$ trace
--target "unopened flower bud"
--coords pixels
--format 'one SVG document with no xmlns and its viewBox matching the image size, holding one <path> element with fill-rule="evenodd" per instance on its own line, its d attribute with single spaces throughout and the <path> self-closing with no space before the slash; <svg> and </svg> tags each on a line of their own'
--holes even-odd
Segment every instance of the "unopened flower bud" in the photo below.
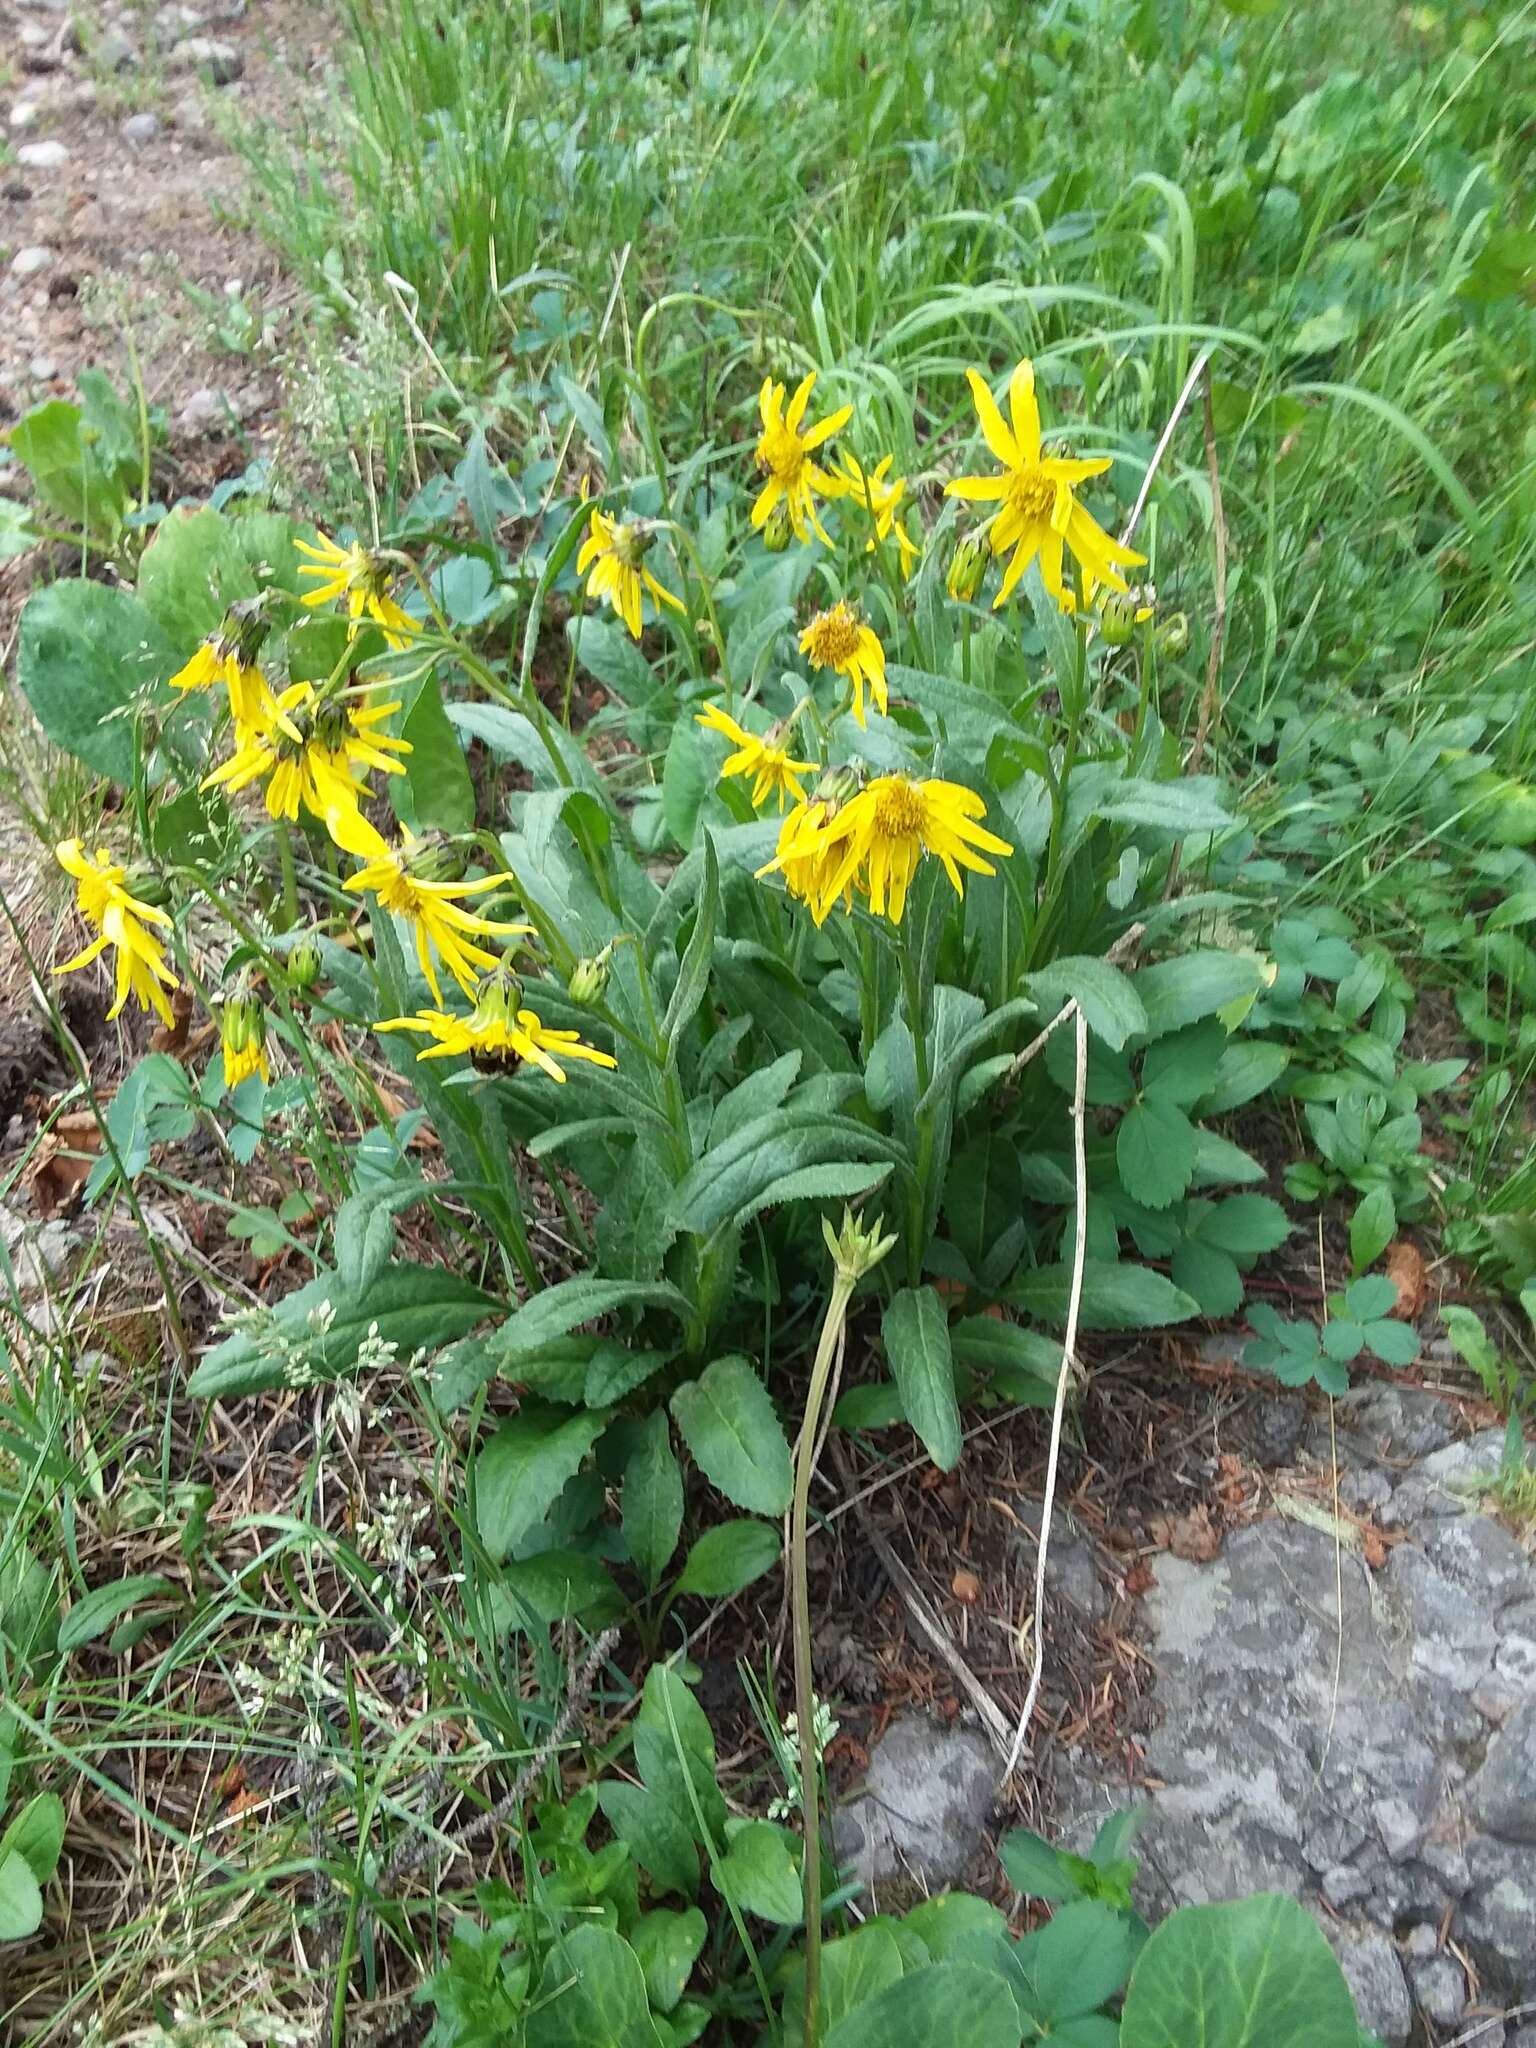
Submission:
<svg viewBox="0 0 1536 2048">
<path fill-rule="evenodd" d="M 947 574 L 947 587 L 951 596 L 958 601 L 968 602 L 974 599 L 979 591 L 986 572 L 990 551 L 985 533 L 977 533 L 967 537 L 956 546 Z"/>
<path fill-rule="evenodd" d="M 513 1022 L 522 1006 L 523 992 L 522 982 L 506 959 L 500 966 L 490 971 L 481 978 L 477 988 L 473 1020 L 480 1023 L 496 1021 L 506 1025 Z"/>
<path fill-rule="evenodd" d="M 1126 646 L 1133 640 L 1137 627 L 1151 619 L 1153 611 L 1149 590 L 1134 586 L 1124 593 L 1107 591 L 1100 605 L 1099 628 L 1105 644 L 1116 648 Z"/>
<path fill-rule="evenodd" d="M 229 606 L 217 637 L 233 651 L 243 667 L 253 666 L 270 631 L 270 622 L 267 616 L 268 600 L 264 595 L 237 601 Z"/>
<path fill-rule="evenodd" d="M 784 551 L 788 547 L 793 536 L 793 527 L 787 500 L 781 498 L 773 507 L 761 531 L 763 542 L 768 551 L 776 553 Z"/>
<path fill-rule="evenodd" d="M 572 1001 L 585 1007 L 594 1007 L 603 1000 L 609 982 L 611 950 L 610 946 L 597 956 L 578 959 L 568 980 L 567 993 Z"/>
<path fill-rule="evenodd" d="M 318 982 L 323 968 L 322 957 L 314 932 L 306 931 L 288 953 L 286 963 L 288 985 L 295 991 L 312 990 Z"/>
<path fill-rule="evenodd" d="M 857 767 L 846 764 L 830 767 L 822 773 L 812 791 L 810 803 L 822 805 L 827 822 L 834 817 L 843 804 L 857 793 L 861 785 L 861 777 Z"/>
<path fill-rule="evenodd" d="M 454 882 L 462 879 L 467 865 L 464 853 L 458 844 L 445 834 L 433 832 L 425 835 L 411 846 L 407 864 L 411 879 L 424 883 Z"/>
<path fill-rule="evenodd" d="M 253 1074 L 259 1073 L 266 1080 L 269 1076 L 266 1052 L 265 1014 L 259 1000 L 247 991 L 241 991 L 222 1004 L 219 1021 L 225 1085 L 231 1089 Z"/>
<path fill-rule="evenodd" d="M 152 908 L 166 908 L 171 900 L 171 891 L 168 883 L 160 873 L 145 864 L 129 870 L 124 883 L 127 893 Z"/>
<path fill-rule="evenodd" d="M 1180 612 L 1170 615 L 1159 623 L 1155 637 L 1158 651 L 1173 658 L 1181 657 L 1188 649 L 1190 642 L 1190 629 L 1187 614 Z"/>
<path fill-rule="evenodd" d="M 883 1235 L 883 1215 L 868 1227 L 846 1205 L 841 1230 L 835 1231 L 829 1218 L 822 1218 L 823 1235 L 834 1261 L 838 1279 L 851 1288 L 869 1271 L 884 1259 L 897 1242 L 896 1234 Z"/>
</svg>

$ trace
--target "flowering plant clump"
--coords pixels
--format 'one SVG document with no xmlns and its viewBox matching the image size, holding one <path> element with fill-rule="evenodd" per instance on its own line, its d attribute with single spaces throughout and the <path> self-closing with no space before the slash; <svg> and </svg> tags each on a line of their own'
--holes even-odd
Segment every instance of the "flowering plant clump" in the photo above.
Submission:
<svg viewBox="0 0 1536 2048">
<path fill-rule="evenodd" d="M 1235 1042 L 1264 972 L 1251 947 L 1178 949 L 1164 900 L 1190 838 L 1216 887 L 1237 829 L 1213 780 L 1185 774 L 1158 712 L 1158 661 L 1174 659 L 1106 491 L 1114 453 L 1046 451 L 1032 366 L 1009 376 L 1007 421 L 979 371 L 969 381 L 993 473 L 945 443 L 919 451 L 852 394 L 813 416 L 814 370 L 744 395 L 735 476 L 692 455 L 672 469 L 644 418 L 652 475 L 579 479 L 515 559 L 484 520 L 456 554 L 432 512 L 433 548 L 327 537 L 263 511 L 173 513 L 145 551 L 138 592 L 107 595 L 124 666 L 96 727 L 49 698 L 53 671 L 22 667 L 37 714 L 132 794 L 115 831 L 133 850 L 58 848 L 91 942 L 64 969 L 112 954 L 115 1014 L 205 1001 L 217 1016 L 218 1062 L 197 1114 L 231 1090 L 230 1156 L 290 1142 L 299 1184 L 322 1177 L 332 1223 L 315 1278 L 205 1358 L 192 1385 L 208 1394 L 363 1373 L 383 1357 L 429 1358 L 433 1401 L 450 1410 L 505 1373 L 527 1398 L 474 1453 L 482 1567 L 533 1588 L 527 1560 L 559 1551 L 561 1600 L 600 1613 L 610 1566 L 623 1560 L 660 1613 L 679 1590 L 734 1590 L 776 1557 L 793 1464 L 772 1378 L 825 1282 L 824 1222 L 878 1194 L 882 1254 L 846 1286 L 877 1297 L 886 1379 L 846 1397 L 866 1420 L 907 1421 L 941 1466 L 959 1457 L 963 1399 L 1052 1399 L 1069 1294 L 1087 1323 L 1156 1324 L 1236 1302 L 1247 1265 L 1285 1231 L 1245 1155 L 1201 1130 L 1202 1104 L 1240 1100 L 1256 1065 Z M 1048 1028 L 1073 1003 L 1091 1027 L 1088 1236 L 1076 1255 L 1071 1044 Z M 745 1516 L 678 1577 L 684 1454 Z M 397 1254 L 396 1219 L 417 1202 L 466 1240 L 466 1271 Z M 624 1530 L 602 1529 L 604 1487 L 557 1509 L 566 1480 L 589 1455 L 620 1485 Z M 99 590 L 59 585 L 48 602 L 81 609 L 81 652 L 108 644 Z M 588 735 L 572 730 L 578 670 L 594 685 Z M 409 1149 L 425 1118 L 443 1194 Z M 1161 959 L 1141 964 L 1136 933 L 1153 916 Z M 556 596 L 571 608 L 563 652 L 551 631 Z"/>
</svg>

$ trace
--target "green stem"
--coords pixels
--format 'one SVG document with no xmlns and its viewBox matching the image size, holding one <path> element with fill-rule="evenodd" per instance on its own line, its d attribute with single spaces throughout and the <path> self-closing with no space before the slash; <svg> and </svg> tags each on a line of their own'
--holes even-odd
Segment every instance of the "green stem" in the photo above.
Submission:
<svg viewBox="0 0 1536 2048">
<path fill-rule="evenodd" d="M 843 1346 L 847 1309 L 857 1280 L 839 1267 L 835 1277 L 816 1351 L 796 1453 L 788 1560 L 792 1607 L 795 1707 L 797 1717 L 803 1821 L 803 1889 L 805 1928 L 804 2048 L 814 2048 L 821 1958 L 821 1900 L 819 1766 L 815 1730 L 815 1701 L 807 1559 L 809 1494 L 819 1448 L 821 1413 L 834 1364 Z"/>
<path fill-rule="evenodd" d="M 275 929 L 281 933 L 294 929 L 300 918 L 296 868 L 291 827 L 287 819 L 278 819 L 275 827 L 281 879 L 281 909 L 282 921 Z"/>
<path fill-rule="evenodd" d="M 917 1111 L 915 1168 L 909 1199 L 906 1237 L 909 1283 L 919 1285 L 926 1238 L 927 1185 L 931 1164 L 933 1140 L 933 1114 L 931 1106 Z M 930 1073 L 921 972 L 910 938 L 910 927 L 904 923 L 899 932 L 898 951 L 909 1026 L 913 1037 L 918 1103 L 922 1103 L 928 1092 Z"/>
</svg>

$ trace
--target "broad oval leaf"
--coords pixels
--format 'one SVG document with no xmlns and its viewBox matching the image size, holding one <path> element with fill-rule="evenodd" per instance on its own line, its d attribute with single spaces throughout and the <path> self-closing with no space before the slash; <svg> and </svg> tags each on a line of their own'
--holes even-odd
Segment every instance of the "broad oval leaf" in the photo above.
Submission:
<svg viewBox="0 0 1536 2048">
<path fill-rule="evenodd" d="M 580 1924 L 553 1945 L 546 1962 L 537 2000 L 530 2008 L 524 2023 L 526 2048 L 662 2048 L 661 2037 L 651 2017 L 644 1973 L 628 1943 L 605 1927 Z"/>
<path fill-rule="evenodd" d="M 58 1648 L 66 1654 L 105 1634 L 122 1614 L 143 1600 L 158 1597 L 175 1590 L 170 1581 L 161 1574 L 144 1573 L 131 1575 L 93 1589 L 74 1603 L 59 1626 Z"/>
<path fill-rule="evenodd" d="M 1003 1977 L 994 1971 L 969 1962 L 950 1961 L 911 1971 L 864 2003 L 829 2030 L 824 2048 L 934 2048 L 937 2043 L 963 2042 L 966 2048 L 1019 2048 L 1021 2026 L 1017 2007 Z"/>
<path fill-rule="evenodd" d="M 1346 1980 L 1315 1920 L 1295 1901 L 1277 1894 L 1263 1894 L 1236 1903 L 1179 1908 L 1156 1929 L 1137 1961 L 1123 2007 L 1121 2048 L 1186 2048 L 1194 2040 L 1220 2044 L 1220 2048 L 1352 2048 L 1360 2032 Z"/>
<path fill-rule="evenodd" d="M 608 1420 L 606 1410 L 568 1415 L 529 1402 L 517 1414 L 504 1421 L 473 1462 L 477 1527 L 489 1554 L 499 1562 L 542 1520 L 567 1483 L 579 1469 Z"/>
<path fill-rule="evenodd" d="M 691 1549 L 673 1592 L 680 1594 L 689 1593 L 712 1598 L 729 1598 L 777 1565 L 782 1550 L 779 1529 L 767 1522 L 740 1518 L 714 1527 L 701 1536 Z"/>
<path fill-rule="evenodd" d="M 908 1420 L 938 1468 L 951 1471 L 960 1457 L 962 1438 L 949 1329 L 943 1306 L 932 1287 L 904 1288 L 888 1304 L 882 1320 L 882 1339 Z"/>
</svg>

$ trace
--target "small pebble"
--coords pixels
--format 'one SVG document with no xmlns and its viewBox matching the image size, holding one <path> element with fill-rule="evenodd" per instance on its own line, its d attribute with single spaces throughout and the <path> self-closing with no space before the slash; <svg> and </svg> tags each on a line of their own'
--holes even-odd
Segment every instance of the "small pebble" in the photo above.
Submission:
<svg viewBox="0 0 1536 2048">
<path fill-rule="evenodd" d="M 174 47 L 168 60 L 168 69 L 178 73 L 195 72 L 217 86 L 231 83 L 243 76 L 244 64 L 243 53 L 233 44 L 219 39 L 197 35 L 185 38 Z"/>
<path fill-rule="evenodd" d="M 52 358 L 40 355 L 30 359 L 29 368 L 31 376 L 39 382 L 50 382 L 57 375 L 57 367 Z"/>
<path fill-rule="evenodd" d="M 158 116 L 152 112 L 144 111 L 129 116 L 122 123 L 120 133 L 124 142 L 133 148 L 143 147 L 155 141 L 161 133 L 161 124 Z"/>
<path fill-rule="evenodd" d="M 124 33 L 111 31 L 95 39 L 90 46 L 90 56 L 101 71 L 121 73 L 138 68 L 140 60 L 135 46 Z"/>
<path fill-rule="evenodd" d="M 184 435 L 193 436 L 228 430 L 232 409 L 225 392 L 209 387 L 203 387 L 193 393 L 177 415 L 177 427 Z"/>
<path fill-rule="evenodd" d="M 58 168 L 68 161 L 70 152 L 65 144 L 56 140 L 48 139 L 21 145 L 17 151 L 17 160 L 25 169 L 50 170 Z"/>
<path fill-rule="evenodd" d="M 34 126 L 40 117 L 42 109 L 38 102 L 23 100 L 15 103 L 9 115 L 9 126 L 14 130 L 24 130 Z"/>
<path fill-rule="evenodd" d="M 13 257 L 10 267 L 12 274 L 19 278 L 28 278 L 41 272 L 53 260 L 54 252 L 51 248 L 40 245 L 32 245 L 22 249 Z"/>
<path fill-rule="evenodd" d="M 67 96 L 68 104 L 76 108 L 87 110 L 95 107 L 98 97 L 98 88 L 95 81 L 83 78 L 70 87 Z"/>
</svg>

